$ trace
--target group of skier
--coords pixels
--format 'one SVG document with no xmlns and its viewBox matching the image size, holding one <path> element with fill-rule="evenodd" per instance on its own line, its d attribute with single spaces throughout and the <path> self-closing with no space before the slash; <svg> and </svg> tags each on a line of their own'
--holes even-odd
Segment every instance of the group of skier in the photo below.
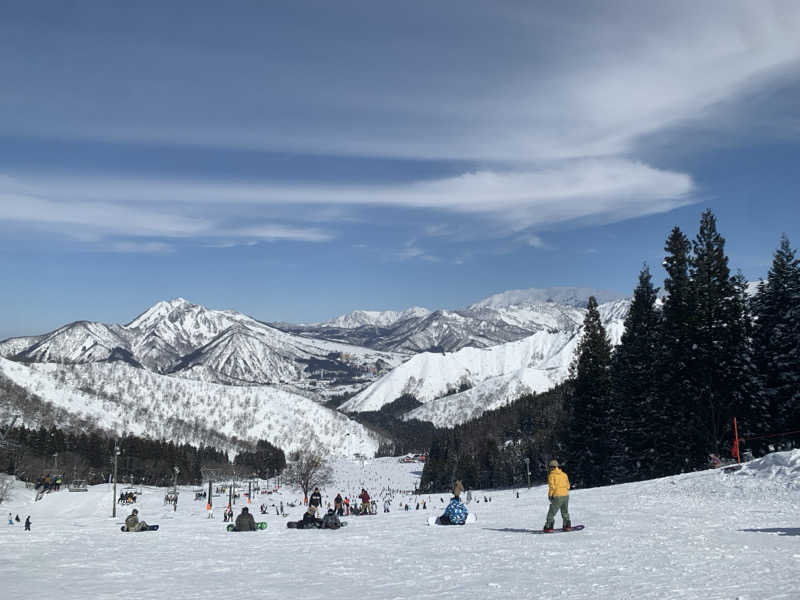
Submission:
<svg viewBox="0 0 800 600">
<path fill-rule="evenodd" d="M 548 489 L 549 507 L 543 529 L 544 533 L 554 533 L 554 522 L 557 512 L 561 513 L 564 532 L 572 529 L 568 507 L 570 483 L 567 474 L 561 469 L 557 460 L 551 460 L 548 465 Z M 346 502 L 338 493 L 334 501 L 334 508 L 329 508 L 326 514 L 320 519 L 316 514 L 321 511 L 322 497 L 319 487 L 315 487 L 313 492 L 308 499 L 308 507 L 301 520 L 296 522 L 295 527 L 300 529 L 309 528 L 324 528 L 337 529 L 343 525 L 338 516 L 343 516 Z M 468 511 L 460 496 L 464 490 L 463 483 L 459 480 L 454 484 L 452 497 L 441 516 L 436 519 L 438 525 L 463 525 L 467 522 Z M 243 507 L 240 514 L 236 517 L 234 531 L 255 531 L 258 527 L 248 507 Z M 147 523 L 138 519 L 138 510 L 134 508 L 130 515 L 125 520 L 126 531 L 140 531 L 148 528 Z M 360 495 L 362 510 L 370 505 L 370 496 L 363 487 Z M 229 506 L 226 510 L 226 520 L 233 520 L 233 511 Z M 30 516 L 25 522 L 26 530 L 30 530 Z M 9 513 L 9 525 L 13 524 L 11 513 Z M 390 512 L 385 504 L 383 512 Z"/>
<path fill-rule="evenodd" d="M 15 518 L 12 519 L 12 513 L 8 513 L 8 525 L 13 525 L 15 520 L 18 524 L 21 521 L 18 513 Z M 30 531 L 32 522 L 31 521 L 30 515 L 28 515 L 25 520 L 24 527 L 25 531 Z"/>
</svg>

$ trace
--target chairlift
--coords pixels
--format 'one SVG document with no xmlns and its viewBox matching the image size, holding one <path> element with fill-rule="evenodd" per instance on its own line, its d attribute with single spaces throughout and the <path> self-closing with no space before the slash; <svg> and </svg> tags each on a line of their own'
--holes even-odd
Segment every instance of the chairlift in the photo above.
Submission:
<svg viewBox="0 0 800 600">
<path fill-rule="evenodd" d="M 88 492 L 88 484 L 86 480 L 74 480 L 69 484 L 68 488 L 70 492 Z"/>
</svg>

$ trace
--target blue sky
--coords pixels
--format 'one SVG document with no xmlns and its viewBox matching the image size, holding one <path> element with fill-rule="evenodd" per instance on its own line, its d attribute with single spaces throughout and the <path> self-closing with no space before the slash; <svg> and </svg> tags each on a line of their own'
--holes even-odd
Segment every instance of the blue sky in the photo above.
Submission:
<svg viewBox="0 0 800 600">
<path fill-rule="evenodd" d="M 800 4 L 793 2 L 548 3 L 520 2 L 85 2 L 12 3 L 3 7 L 0 36 L 0 337 L 41 333 L 78 318 L 125 323 L 156 301 L 180 296 L 213 308 L 235 308 L 261 319 L 311 323 L 355 309 L 458 308 L 503 290 L 573 284 L 630 292 L 645 261 L 660 284 L 664 239 L 675 224 L 693 238 L 702 210 L 712 208 L 726 241 L 731 265 L 753 280 L 765 275 L 782 232 L 800 246 L 800 175 Z"/>
</svg>

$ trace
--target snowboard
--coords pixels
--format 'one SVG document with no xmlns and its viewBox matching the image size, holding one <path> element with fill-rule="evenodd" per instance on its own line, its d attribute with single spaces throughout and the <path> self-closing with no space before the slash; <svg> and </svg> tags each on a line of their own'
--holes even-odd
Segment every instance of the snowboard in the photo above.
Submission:
<svg viewBox="0 0 800 600">
<path fill-rule="evenodd" d="M 562 528 L 555 529 L 551 532 L 545 534 L 545 532 L 541 530 L 533 530 L 532 533 L 537 534 L 541 534 L 548 535 L 552 533 L 565 533 L 583 530 L 585 526 L 581 524 L 582 525 L 578 525 L 572 526 L 570 530 L 565 530 Z"/>
<path fill-rule="evenodd" d="M 298 527 L 299 521 L 288 521 L 287 524 L 287 528 L 294 529 L 324 529 L 321 527 L 311 527 L 307 528 L 303 527 Z M 343 527 L 347 526 L 347 521 L 340 521 L 340 526 Z M 325 529 L 330 529 L 329 527 Z"/>
<path fill-rule="evenodd" d="M 159 529 L 159 525 L 150 525 L 145 529 L 138 530 L 141 531 L 156 531 Z M 127 526 L 123 525 L 122 527 L 121 525 L 121 531 L 124 532 L 128 532 Z"/>
<path fill-rule="evenodd" d="M 427 520 L 427 525 L 432 526 L 448 526 L 446 527 L 455 526 L 460 526 L 458 525 L 441 525 L 439 522 L 439 517 L 429 517 Z M 475 513 L 468 513 L 464 525 L 474 523 L 477 521 L 477 517 Z"/>
<path fill-rule="evenodd" d="M 261 521 L 263 522 L 256 522 L 256 530 L 261 530 L 266 529 L 268 525 L 266 521 Z M 225 527 L 228 532 L 232 532 L 235 531 L 235 524 L 229 524 Z"/>
</svg>

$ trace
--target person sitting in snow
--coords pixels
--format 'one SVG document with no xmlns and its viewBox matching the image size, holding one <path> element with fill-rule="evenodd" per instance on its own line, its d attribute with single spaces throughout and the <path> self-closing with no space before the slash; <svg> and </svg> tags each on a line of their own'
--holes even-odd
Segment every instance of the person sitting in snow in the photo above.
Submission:
<svg viewBox="0 0 800 600">
<path fill-rule="evenodd" d="M 557 460 L 551 460 L 549 463 L 548 488 L 548 496 L 550 501 L 550 505 L 543 530 L 546 534 L 553 532 L 554 521 L 556 513 L 560 510 L 563 522 L 563 529 L 567 531 L 571 530 L 571 524 L 568 510 L 568 506 L 570 483 L 567 475 L 559 468 L 559 464 Z"/>
<path fill-rule="evenodd" d="M 329 509 L 322 519 L 321 527 L 324 529 L 337 529 L 341 527 L 341 522 L 338 517 L 336 513 L 333 509 Z"/>
<path fill-rule="evenodd" d="M 304 514 L 302 520 L 298 522 L 297 529 L 311 528 L 321 528 L 323 521 L 316 517 L 316 507 L 312 506 L 309 506 L 307 511 Z"/>
<path fill-rule="evenodd" d="M 147 523 L 139 520 L 138 515 L 138 509 L 134 508 L 131 514 L 127 517 L 125 521 L 126 529 L 129 532 L 140 531 L 145 530 L 149 527 Z"/>
<path fill-rule="evenodd" d="M 243 507 L 239 516 L 237 516 L 234 527 L 234 531 L 256 531 L 256 524 L 253 516 L 249 512 L 249 510 L 247 506 Z"/>
<path fill-rule="evenodd" d="M 465 524 L 468 512 L 466 506 L 460 501 L 460 494 L 464 490 L 462 482 L 459 480 L 454 483 L 453 497 L 445 509 L 444 514 L 439 517 L 437 521 L 441 525 L 461 525 Z"/>
</svg>

